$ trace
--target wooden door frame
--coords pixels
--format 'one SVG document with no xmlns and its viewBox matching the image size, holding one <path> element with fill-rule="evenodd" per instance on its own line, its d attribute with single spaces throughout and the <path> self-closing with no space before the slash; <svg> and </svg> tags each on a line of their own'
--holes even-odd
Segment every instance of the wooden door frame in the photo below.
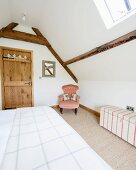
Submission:
<svg viewBox="0 0 136 170">
<path fill-rule="evenodd" d="M 27 52 L 31 53 L 31 74 L 32 88 L 32 106 L 34 106 L 34 83 L 33 76 L 34 78 L 33 65 L 33 52 L 32 50 L 28 50 L 16 48 L 1 46 L 0 47 L 0 69 L 1 67 L 0 72 L 1 87 L 1 92 L 2 106 L 2 110 L 5 110 L 5 105 L 4 92 L 4 88 L 3 73 L 3 61 L 2 54 L 2 50 L 6 49 L 18 51 Z"/>
</svg>

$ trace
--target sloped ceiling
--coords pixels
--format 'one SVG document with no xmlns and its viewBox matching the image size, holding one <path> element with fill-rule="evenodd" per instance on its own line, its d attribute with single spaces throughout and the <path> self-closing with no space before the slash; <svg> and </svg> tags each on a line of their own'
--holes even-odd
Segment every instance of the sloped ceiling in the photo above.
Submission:
<svg viewBox="0 0 136 170">
<path fill-rule="evenodd" d="M 0 16 L 3 18 L 0 21 L 0 26 L 5 26 L 11 21 L 17 22 L 29 26 L 33 26 L 39 28 L 40 30 L 49 41 L 60 56 L 64 61 L 68 60 L 92 49 L 107 42 L 119 37 L 127 33 L 136 29 L 136 23 L 135 19 L 136 15 L 134 15 L 121 23 L 115 26 L 111 29 L 107 30 L 97 10 L 93 0 L 0 0 Z M 96 62 L 95 65 L 90 68 L 90 62 L 94 62 L 92 58 L 76 63 L 68 66 L 76 73 L 76 76 L 80 79 L 85 77 L 88 79 L 92 79 L 85 75 L 91 72 L 92 78 L 94 76 L 96 74 L 92 75 L 96 70 L 100 64 L 101 59 Z M 26 13 L 26 21 L 25 23 L 21 20 L 23 13 Z M 82 74 L 77 71 L 82 68 L 82 65 L 84 68 Z M 104 75 L 97 78 L 104 77 L 105 71 L 98 73 Z"/>
<path fill-rule="evenodd" d="M 80 79 L 84 80 L 99 81 L 123 81 L 127 82 L 136 81 L 136 68 L 135 64 L 136 62 L 136 55 L 135 57 L 136 49 L 136 40 L 130 42 L 117 47 L 107 51 L 99 54 L 87 59 L 77 62 L 74 63 L 69 66 L 70 68 L 74 73 L 76 75 L 80 77 Z"/>
<path fill-rule="evenodd" d="M 2 28 L 4 26 L 9 24 L 10 21 L 11 23 L 11 15 L 9 5 L 9 0 L 0 0 L 0 28 Z"/>
</svg>

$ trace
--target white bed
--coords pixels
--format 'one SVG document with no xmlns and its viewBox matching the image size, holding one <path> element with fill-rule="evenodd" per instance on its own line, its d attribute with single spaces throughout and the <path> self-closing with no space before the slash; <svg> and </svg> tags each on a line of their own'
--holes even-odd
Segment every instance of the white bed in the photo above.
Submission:
<svg viewBox="0 0 136 170">
<path fill-rule="evenodd" d="M 63 120 L 56 111 L 49 107 L 45 106 L 46 107 L 41 107 L 25 108 L 13 110 L 3 111 L 0 112 L 0 170 L 82 170 L 111 170 L 112 168 L 94 152 L 78 134 L 78 133 Z"/>
<path fill-rule="evenodd" d="M 15 111 L 13 110 L 9 110 L 11 111 L 0 111 L 0 162 L 1 164 L 2 160 L 5 150 L 8 139 L 13 125 L 14 115 L 15 117 Z"/>
</svg>

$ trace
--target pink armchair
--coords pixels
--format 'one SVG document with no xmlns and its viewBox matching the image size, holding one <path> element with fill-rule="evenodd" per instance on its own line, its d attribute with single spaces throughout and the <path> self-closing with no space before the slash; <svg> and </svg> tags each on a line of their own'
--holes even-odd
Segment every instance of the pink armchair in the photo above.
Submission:
<svg viewBox="0 0 136 170">
<path fill-rule="evenodd" d="M 72 94 L 76 94 L 77 90 L 78 90 L 78 86 L 70 84 L 69 85 L 65 85 L 62 87 L 64 94 L 68 94 L 69 99 L 64 101 L 64 99 L 63 95 L 60 95 L 59 98 L 59 104 L 60 112 L 63 113 L 63 109 L 75 109 L 75 114 L 77 114 L 77 112 L 79 105 L 79 101 L 80 97 L 78 95 L 75 102 L 75 100 L 71 100 Z"/>
</svg>

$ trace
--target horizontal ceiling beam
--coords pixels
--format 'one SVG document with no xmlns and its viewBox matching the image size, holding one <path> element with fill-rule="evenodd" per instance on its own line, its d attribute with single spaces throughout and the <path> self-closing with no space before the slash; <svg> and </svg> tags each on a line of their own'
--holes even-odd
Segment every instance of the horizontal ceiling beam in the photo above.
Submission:
<svg viewBox="0 0 136 170">
<path fill-rule="evenodd" d="M 67 65 L 80 61 L 84 59 L 86 59 L 95 55 L 103 52 L 116 47 L 131 41 L 135 39 L 136 39 L 136 30 L 133 31 L 118 38 L 105 44 L 95 48 L 91 50 L 90 51 L 78 56 L 71 59 L 65 62 L 64 64 Z"/>
<path fill-rule="evenodd" d="M 13 39 L 23 41 L 34 43 L 48 46 L 49 45 L 48 42 L 46 42 L 43 38 L 39 37 L 36 35 L 31 34 L 18 31 L 13 30 L 9 30 L 7 31 L 6 29 L 5 31 L 1 31 L 0 33 L 0 37 L 11 39 Z"/>
<path fill-rule="evenodd" d="M 37 34 L 35 35 L 28 33 L 17 31 L 13 30 L 13 28 L 14 28 L 19 24 L 15 23 L 11 23 L 6 27 L 2 28 L 0 31 L 0 38 L 5 38 L 17 40 L 33 43 L 42 45 L 46 46 L 49 50 L 54 56 L 67 72 L 73 79 L 77 84 L 78 82 L 78 81 L 74 74 L 72 72 L 64 63 L 64 62 L 56 52 L 48 41 L 37 28 L 33 28 L 32 27 L 33 31 Z"/>
</svg>

